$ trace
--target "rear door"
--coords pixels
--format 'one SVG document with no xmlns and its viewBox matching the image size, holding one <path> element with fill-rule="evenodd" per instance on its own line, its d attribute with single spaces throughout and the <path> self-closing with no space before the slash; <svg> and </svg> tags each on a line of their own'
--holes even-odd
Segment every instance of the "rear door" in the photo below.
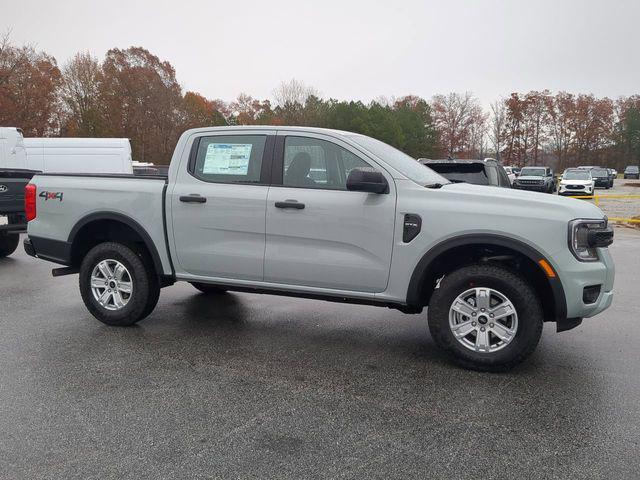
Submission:
<svg viewBox="0 0 640 480">
<path fill-rule="evenodd" d="M 226 132 L 208 133 L 196 138 L 193 143 L 187 168 L 181 165 L 170 196 L 177 265 L 176 272 L 205 278 L 224 278 L 263 281 L 263 267 L 265 244 L 265 212 L 275 132 L 261 130 L 247 131 L 240 134 Z"/>
<path fill-rule="evenodd" d="M 334 138 L 318 134 L 295 132 L 279 132 L 272 177 L 273 184 L 268 194 L 266 216 L 265 281 L 283 284 L 360 292 L 383 292 L 387 287 L 393 244 L 396 196 L 395 185 L 390 175 L 351 146 Z M 390 193 L 380 194 L 346 191 L 346 178 L 353 168 L 375 168 L 384 174 L 389 184 Z"/>
</svg>

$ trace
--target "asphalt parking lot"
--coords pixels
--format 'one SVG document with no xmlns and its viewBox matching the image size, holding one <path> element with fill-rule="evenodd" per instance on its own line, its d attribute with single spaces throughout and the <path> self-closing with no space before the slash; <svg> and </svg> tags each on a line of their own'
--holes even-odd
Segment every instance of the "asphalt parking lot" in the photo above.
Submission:
<svg viewBox="0 0 640 480">
<path fill-rule="evenodd" d="M 595 195 L 601 196 L 599 199 L 598 205 L 609 217 L 626 218 L 640 217 L 640 198 L 623 198 L 615 197 L 607 198 L 608 196 L 631 195 L 636 195 L 640 196 L 640 180 L 635 180 L 618 178 L 615 179 L 613 188 L 609 189 L 605 189 L 599 188 L 595 190 Z M 586 199 L 585 201 L 595 201 Z"/>
<path fill-rule="evenodd" d="M 611 309 L 571 331 L 556 335 L 553 325 L 547 324 L 539 348 L 529 362 L 506 374 L 485 374 L 458 369 L 432 344 L 423 315 L 406 315 L 386 309 L 262 295 L 228 294 L 218 299 L 205 297 L 186 283 L 164 289 L 157 310 L 138 326 L 124 329 L 106 327 L 89 316 L 79 297 L 76 275 L 54 279 L 50 275 L 51 264 L 28 257 L 21 251 L 0 263 L 0 477 L 8 479 L 83 478 L 637 478 L 640 467 L 640 308 L 638 304 L 640 261 L 640 230 L 616 227 L 616 240 L 611 249 L 617 265 L 616 296 Z"/>
</svg>

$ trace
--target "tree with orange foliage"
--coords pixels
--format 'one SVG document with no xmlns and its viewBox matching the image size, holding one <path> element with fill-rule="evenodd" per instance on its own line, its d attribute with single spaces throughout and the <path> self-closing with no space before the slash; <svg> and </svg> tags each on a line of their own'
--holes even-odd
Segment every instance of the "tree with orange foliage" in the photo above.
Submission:
<svg viewBox="0 0 640 480">
<path fill-rule="evenodd" d="M 57 126 L 58 101 L 57 92 L 61 82 L 61 74 L 54 58 L 29 46 L 17 48 L 10 45 L 8 34 L 0 40 L 0 125 L 7 126 L 13 126 L 22 128 L 26 136 L 43 136 L 55 133 Z"/>
</svg>

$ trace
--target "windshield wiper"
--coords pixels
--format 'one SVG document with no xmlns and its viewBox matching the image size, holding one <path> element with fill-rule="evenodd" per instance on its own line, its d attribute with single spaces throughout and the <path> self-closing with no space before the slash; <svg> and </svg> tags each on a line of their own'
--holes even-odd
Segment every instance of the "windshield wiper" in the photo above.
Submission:
<svg viewBox="0 0 640 480">
<path fill-rule="evenodd" d="M 438 189 L 444 186 L 446 184 L 439 183 L 435 183 L 433 184 L 425 185 L 426 188 L 433 189 Z"/>
<path fill-rule="evenodd" d="M 451 178 L 450 183 L 469 183 L 463 180 L 457 179 L 452 179 Z"/>
</svg>

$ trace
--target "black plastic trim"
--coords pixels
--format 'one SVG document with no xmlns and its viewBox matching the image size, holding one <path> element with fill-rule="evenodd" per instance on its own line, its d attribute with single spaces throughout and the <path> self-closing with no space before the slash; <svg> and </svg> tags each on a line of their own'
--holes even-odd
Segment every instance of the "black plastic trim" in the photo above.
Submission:
<svg viewBox="0 0 640 480">
<path fill-rule="evenodd" d="M 23 242 L 24 249 L 27 254 L 28 255 L 34 257 L 36 256 L 35 250 L 29 238 L 25 238 Z"/>
<path fill-rule="evenodd" d="M 168 225 L 166 208 L 167 200 L 167 189 L 168 185 L 167 184 L 163 187 L 162 196 L 162 206 L 161 204 L 162 212 L 163 230 L 166 249 L 168 259 L 171 271 L 171 276 L 173 280 L 175 277 L 175 270 L 172 258 L 169 244 L 168 231 Z"/>
<path fill-rule="evenodd" d="M 391 308 L 399 310 L 405 313 L 417 314 L 422 312 L 422 308 L 416 308 L 402 304 L 375 299 L 369 299 L 337 295 L 332 295 L 307 292 L 296 292 L 289 290 L 274 289 L 259 287 L 243 286 L 221 282 L 201 282 L 217 286 L 229 291 L 282 296 L 320 300 L 338 303 L 343 303 L 374 306 Z"/>
<path fill-rule="evenodd" d="M 277 136 L 276 139 L 273 157 L 271 172 L 271 185 L 276 186 L 283 186 L 284 153 L 284 149 L 286 136 Z"/>
<path fill-rule="evenodd" d="M 36 256 L 41 259 L 68 266 L 71 264 L 71 243 L 63 241 L 29 235 L 28 239 L 25 240 L 24 244 L 25 250 L 29 255 Z M 33 255 L 29 252 L 33 252 Z"/>
<path fill-rule="evenodd" d="M 102 220 L 111 220 L 120 222 L 132 228 L 136 233 L 140 235 L 147 248 L 150 253 L 158 275 L 163 275 L 164 271 L 160 257 L 154 242 L 144 228 L 136 221 L 127 216 L 111 212 L 96 212 L 82 218 L 80 221 L 78 221 L 71 231 L 68 238 L 68 244 L 73 245 L 76 236 L 81 228 L 92 222 Z"/>
<path fill-rule="evenodd" d="M 583 322 L 583 318 L 566 318 L 557 320 L 556 326 L 556 330 L 559 334 L 559 332 L 567 331 L 577 327 Z"/>
<path fill-rule="evenodd" d="M 492 245 L 509 248 L 523 254 L 534 262 L 544 272 L 538 261 L 546 258 L 532 247 L 518 240 L 491 234 L 468 234 L 448 239 L 438 244 L 425 253 L 417 265 L 412 274 L 408 290 L 406 304 L 411 305 L 421 305 L 420 297 L 425 276 L 433 262 L 439 256 L 451 249 L 467 245 Z M 553 278 L 547 278 L 554 298 L 555 321 L 561 321 L 567 318 L 566 297 L 561 281 L 557 276 Z"/>
</svg>

